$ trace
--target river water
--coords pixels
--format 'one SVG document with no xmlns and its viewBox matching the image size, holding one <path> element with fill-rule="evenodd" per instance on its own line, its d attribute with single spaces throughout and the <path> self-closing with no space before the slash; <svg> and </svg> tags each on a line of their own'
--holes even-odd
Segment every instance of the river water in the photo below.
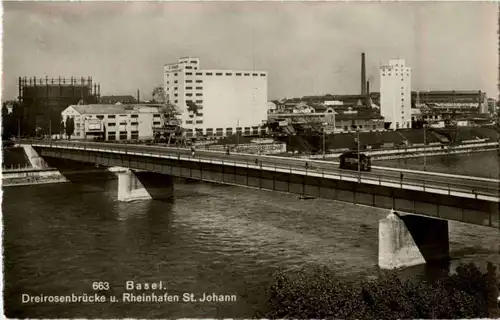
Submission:
<svg viewBox="0 0 500 320">
<path fill-rule="evenodd" d="M 378 220 L 387 215 L 388 211 L 321 199 L 300 200 L 294 195 L 200 182 L 176 181 L 172 201 L 143 201 L 128 203 L 117 202 L 117 181 L 96 181 L 91 183 L 70 183 L 4 188 L 3 195 L 5 306 L 7 316 L 17 318 L 107 318 L 250 317 L 264 304 L 272 273 L 279 268 L 296 268 L 311 264 L 328 265 L 341 275 L 352 279 L 372 276 L 377 263 L 378 241 Z M 138 303 L 58 304 L 52 303 L 22 304 L 21 294 L 48 295 L 93 294 L 92 283 L 96 281 L 109 282 L 112 289 L 105 294 L 119 296 L 125 291 L 125 280 L 143 282 L 164 281 L 170 294 L 213 292 L 236 295 L 236 301 L 223 303 Z M 483 266 L 488 260 L 500 264 L 499 244 L 500 236 L 497 229 L 450 222 L 452 267 L 461 262 L 477 262 Z M 426 268 L 413 268 L 415 274 L 424 275 Z"/>
<path fill-rule="evenodd" d="M 373 165 L 387 166 L 418 170 L 424 170 L 424 162 L 427 171 L 431 171 L 447 173 L 500 179 L 500 158 L 497 151 L 489 151 L 487 152 L 479 152 L 467 154 L 454 154 L 443 156 L 428 156 L 424 161 L 424 157 L 414 158 L 383 160 L 375 161 Z"/>
</svg>

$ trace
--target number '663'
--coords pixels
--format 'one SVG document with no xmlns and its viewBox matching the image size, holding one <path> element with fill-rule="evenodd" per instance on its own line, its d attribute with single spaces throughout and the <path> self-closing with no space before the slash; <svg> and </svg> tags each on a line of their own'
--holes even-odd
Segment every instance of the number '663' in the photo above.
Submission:
<svg viewBox="0 0 500 320">
<path fill-rule="evenodd" d="M 109 290 L 109 283 L 107 282 L 93 282 L 92 285 L 92 289 L 95 290 Z"/>
</svg>

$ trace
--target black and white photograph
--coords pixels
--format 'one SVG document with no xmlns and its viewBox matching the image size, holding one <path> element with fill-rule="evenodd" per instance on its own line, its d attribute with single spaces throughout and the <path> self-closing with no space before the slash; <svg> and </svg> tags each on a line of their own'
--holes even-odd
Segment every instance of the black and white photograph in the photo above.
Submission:
<svg viewBox="0 0 500 320">
<path fill-rule="evenodd" d="M 445 319 L 500 318 L 500 5 L 491 1 L 88 1 L 3 1 L 1 38 L 2 236 L 3 319 L 15 319 Z"/>
</svg>

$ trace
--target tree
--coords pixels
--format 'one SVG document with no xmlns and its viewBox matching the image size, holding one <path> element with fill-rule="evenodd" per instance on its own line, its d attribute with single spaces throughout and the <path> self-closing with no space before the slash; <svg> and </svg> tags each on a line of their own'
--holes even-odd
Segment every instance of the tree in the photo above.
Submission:
<svg viewBox="0 0 500 320">
<path fill-rule="evenodd" d="M 65 131 L 65 123 L 62 118 L 62 117 L 61 115 L 60 126 L 60 135 L 62 139 L 62 136 Z"/>
<path fill-rule="evenodd" d="M 74 132 L 74 120 L 73 118 L 68 116 L 66 119 L 65 128 L 68 139 L 71 139 L 71 136 Z"/>
<path fill-rule="evenodd" d="M 196 130 L 195 126 L 196 122 L 196 118 L 199 114 L 198 113 L 198 107 L 193 101 L 189 100 L 185 103 L 187 104 L 187 110 L 189 114 L 189 117 L 194 119 L 193 120 L 194 133 L 196 136 Z"/>
</svg>

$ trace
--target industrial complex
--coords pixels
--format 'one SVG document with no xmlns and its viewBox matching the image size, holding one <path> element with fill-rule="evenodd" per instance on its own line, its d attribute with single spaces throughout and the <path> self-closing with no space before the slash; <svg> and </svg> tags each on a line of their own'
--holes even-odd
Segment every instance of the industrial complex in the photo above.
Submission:
<svg viewBox="0 0 500 320">
<path fill-rule="evenodd" d="M 216 144 L 220 138 L 266 137 L 282 140 L 301 152 L 312 152 L 343 148 L 351 149 L 358 139 L 363 140 L 361 147 L 397 145 L 411 142 L 422 128 L 447 130 L 460 127 L 481 127 L 496 124 L 497 102 L 481 91 L 411 91 L 411 68 L 404 59 L 389 60 L 379 68 L 380 91 L 370 91 L 370 83 L 367 79 L 365 53 L 361 53 L 360 93 L 348 95 L 329 94 L 318 96 L 308 96 L 268 101 L 268 72 L 261 70 L 236 70 L 201 68 L 200 59 L 195 57 L 184 57 L 173 63 L 165 64 L 163 68 L 164 85 L 158 88 L 161 92 L 161 99 L 143 102 L 138 95 L 113 95 L 101 96 L 101 88 L 91 77 L 51 78 L 19 78 L 19 101 L 20 109 L 16 136 L 50 136 L 60 138 L 112 141 L 147 140 L 169 143 L 175 141 Z M 485 139 L 484 133 L 469 138 Z M 69 118 L 72 122 L 71 130 L 65 127 Z M 434 133 L 436 140 L 444 136 Z M 495 139 L 488 133 L 488 139 Z M 157 91 L 152 98 L 157 99 Z"/>
</svg>

